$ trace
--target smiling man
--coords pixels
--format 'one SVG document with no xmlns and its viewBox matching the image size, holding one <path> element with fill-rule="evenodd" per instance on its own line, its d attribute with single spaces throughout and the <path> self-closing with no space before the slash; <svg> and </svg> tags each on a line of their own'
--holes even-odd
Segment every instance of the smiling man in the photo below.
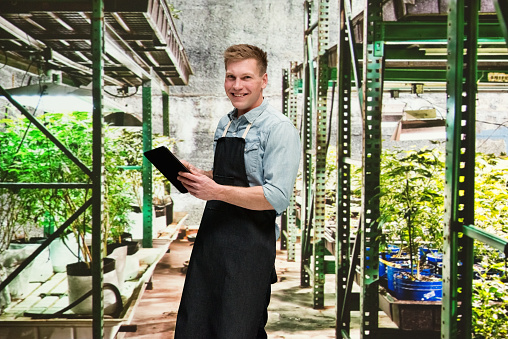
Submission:
<svg viewBox="0 0 508 339">
<path fill-rule="evenodd" d="M 274 220 L 288 207 L 299 165 L 301 149 L 298 132 L 288 118 L 269 105 L 263 94 L 268 82 L 266 53 L 256 46 L 242 44 L 229 47 L 224 54 L 225 74 L 224 89 L 234 108 L 219 121 L 214 137 L 214 168 L 209 171 L 198 169 L 184 161 L 191 173 L 180 172 L 179 179 L 192 195 L 207 202 L 191 257 L 177 319 L 175 339 L 197 339 L 234 339 L 267 338 L 265 327 L 272 283 L 276 281 L 274 265 L 275 259 L 275 244 L 280 231 Z"/>
</svg>

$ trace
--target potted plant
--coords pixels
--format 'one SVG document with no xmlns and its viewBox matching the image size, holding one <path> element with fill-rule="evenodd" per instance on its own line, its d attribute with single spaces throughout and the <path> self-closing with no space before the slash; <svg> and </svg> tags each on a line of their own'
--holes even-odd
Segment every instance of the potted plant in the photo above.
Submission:
<svg viewBox="0 0 508 339">
<path fill-rule="evenodd" d="M 6 119 L 2 121 L 5 125 L 2 142 L 7 143 L 8 152 L 2 152 L 2 161 L 8 162 L 8 166 L 3 166 L 5 181 L 20 182 L 89 182 L 87 175 L 82 171 L 37 129 L 32 126 L 27 119 L 22 118 L 13 120 Z M 119 166 L 124 164 L 121 142 L 106 125 L 104 144 L 104 215 L 103 230 L 106 242 L 111 241 L 127 230 L 130 224 L 128 217 L 132 198 L 126 193 L 130 190 L 130 184 L 124 177 Z M 30 218 L 36 223 L 42 223 L 49 215 L 57 226 L 67 219 L 90 197 L 91 191 L 84 189 L 44 189 L 30 190 L 26 189 L 8 193 L 1 198 L 9 198 L 17 204 L 24 203 L 23 207 L 31 213 Z M 76 112 L 69 114 L 46 114 L 38 117 L 55 136 L 79 159 L 91 169 L 92 162 L 92 129 L 91 116 L 87 113 Z M 89 209 L 70 225 L 70 229 L 79 244 L 79 251 L 71 261 L 80 261 L 89 266 L 91 259 L 90 250 L 87 245 L 87 238 L 90 232 L 91 218 Z"/>
<path fill-rule="evenodd" d="M 32 190 L 28 189 L 0 188 L 0 261 L 1 281 L 18 268 L 21 263 L 35 250 L 38 245 L 32 241 L 37 220 L 39 211 L 34 207 L 38 202 L 39 196 Z M 22 181 L 22 171 L 19 160 L 22 156 L 22 146 L 25 140 L 29 138 L 23 126 L 14 126 L 12 119 L 2 119 L 3 130 L 0 136 L 0 182 L 17 182 Z M 13 298 L 23 297 L 28 291 L 30 281 L 40 281 L 52 275 L 48 251 L 44 251 L 37 257 L 35 262 L 26 267 L 21 274 L 17 276 L 0 293 L 4 296 L 8 294 Z M 29 180 L 33 182 L 37 180 Z"/>
<path fill-rule="evenodd" d="M 423 244 L 433 248 L 441 248 L 442 236 L 442 222 L 444 203 L 444 165 L 440 152 L 435 149 L 423 149 L 418 151 L 413 150 L 407 151 L 402 150 L 384 151 L 381 164 L 380 211 L 379 223 L 383 230 L 383 244 L 398 243 L 410 257 L 407 265 L 400 265 L 399 269 L 408 271 L 408 280 L 413 281 L 421 280 L 420 267 L 421 262 L 417 251 Z M 394 278 L 388 274 L 387 279 Z M 406 279 L 402 275 L 400 279 Z"/>
</svg>

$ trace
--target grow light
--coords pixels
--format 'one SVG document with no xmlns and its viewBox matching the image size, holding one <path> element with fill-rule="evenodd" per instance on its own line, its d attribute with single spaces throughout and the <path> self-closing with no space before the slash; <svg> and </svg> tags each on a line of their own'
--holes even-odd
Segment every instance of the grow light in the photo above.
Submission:
<svg viewBox="0 0 508 339">
<path fill-rule="evenodd" d="M 36 108 L 40 111 L 58 113 L 67 113 L 76 111 L 89 112 L 93 112 L 93 99 L 91 89 L 78 88 L 61 84 L 53 83 L 43 83 L 41 84 L 32 85 L 9 89 L 7 90 L 15 100 L 19 102 L 21 105 Z M 103 112 L 123 112 L 121 106 L 112 100 L 105 97 L 103 99 Z"/>
</svg>

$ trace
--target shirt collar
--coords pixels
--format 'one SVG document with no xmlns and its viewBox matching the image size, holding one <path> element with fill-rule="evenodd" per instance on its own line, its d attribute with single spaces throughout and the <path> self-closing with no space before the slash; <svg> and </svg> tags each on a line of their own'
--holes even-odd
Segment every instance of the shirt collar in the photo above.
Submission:
<svg viewBox="0 0 508 339">
<path fill-rule="evenodd" d="M 255 119 L 261 115 L 261 113 L 265 110 L 268 105 L 268 103 L 267 99 L 263 99 L 263 101 L 261 105 L 257 107 L 242 115 L 242 117 L 245 117 L 249 123 L 253 123 Z M 236 118 L 237 110 L 236 108 L 227 115 L 229 115 L 229 119 L 232 120 Z"/>
</svg>

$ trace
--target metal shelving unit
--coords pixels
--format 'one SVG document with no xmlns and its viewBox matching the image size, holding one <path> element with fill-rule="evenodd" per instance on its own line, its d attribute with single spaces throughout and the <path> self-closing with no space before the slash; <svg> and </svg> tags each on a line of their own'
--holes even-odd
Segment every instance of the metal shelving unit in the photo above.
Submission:
<svg viewBox="0 0 508 339">
<path fill-rule="evenodd" d="M 77 183 L 73 185 L 58 183 L 0 183 L 0 187 L 9 188 L 22 187 L 35 189 L 44 187 L 59 188 L 92 188 L 93 196 L 82 206 L 26 260 L 25 267 L 32 260 L 78 216 L 91 206 L 93 216 L 92 247 L 102 249 L 102 234 L 101 230 L 103 202 L 102 181 L 103 165 L 102 161 L 103 143 L 102 127 L 104 120 L 102 109 L 103 85 L 110 85 L 124 88 L 142 86 L 143 114 L 143 150 L 151 149 L 152 124 L 151 119 L 152 81 L 158 82 L 163 90 L 163 104 L 164 122 L 169 124 L 169 86 L 187 84 L 192 71 L 173 23 L 170 10 L 165 0 L 126 2 L 106 2 L 102 0 L 51 0 L 45 1 L 20 0 L 16 1 L 3 1 L 0 5 L 0 40 L 2 40 L 4 53 L 0 56 L 0 63 L 37 75 L 40 68 L 49 73 L 53 70 L 61 71 L 63 83 L 78 87 L 92 82 L 93 104 L 93 168 L 89 169 L 78 160 L 29 113 L 11 97 L 7 91 L 0 87 L 0 91 L 10 102 L 51 140 L 91 178 L 91 185 Z M 102 338 L 104 324 L 102 278 L 102 250 L 93 252 L 93 338 Z M 144 247 L 152 247 L 152 221 L 151 166 L 144 161 L 143 167 L 144 207 Z M 6 287 L 10 277 L 0 284 L 0 288 Z M 166 135 L 170 133 L 167 126 L 164 130 Z"/>
<path fill-rule="evenodd" d="M 498 88 L 500 84 L 492 83 L 483 73 L 505 73 L 508 68 L 508 56 L 479 55 L 478 49 L 505 46 L 508 35 L 506 20 L 508 9 L 503 2 L 451 0 L 446 2 L 436 0 L 437 12 L 423 14 L 415 11 L 418 6 L 389 0 L 365 1 L 362 14 L 352 19 L 350 0 L 340 0 L 339 5 L 339 37 L 337 46 L 328 46 L 328 27 L 330 20 L 328 1 L 318 1 L 318 21 L 311 23 L 313 1 L 305 1 L 305 40 L 304 62 L 300 67 L 291 66 L 291 73 L 302 71 L 304 105 L 301 130 L 304 148 L 304 164 L 301 209 L 302 250 L 301 287 L 313 287 L 315 309 L 323 306 L 323 279 L 327 267 L 323 245 L 324 209 L 322 175 L 325 166 L 326 146 L 323 142 L 327 127 L 327 93 L 330 81 L 337 81 L 338 114 L 337 125 L 337 220 L 335 236 L 336 311 L 337 317 L 336 338 L 349 338 L 352 300 L 352 284 L 356 274 L 360 288 L 361 338 L 380 338 L 384 334 L 378 323 L 379 299 L 378 267 L 379 263 L 379 202 L 376 197 L 380 173 L 382 102 L 383 91 L 407 83 L 431 82 L 447 92 L 448 98 L 447 110 L 445 238 L 443 276 L 443 297 L 441 313 L 441 338 L 466 338 L 471 336 L 471 314 L 473 239 L 480 240 L 507 254 L 507 241 L 482 231 L 474 226 L 475 104 L 478 86 Z M 351 161 L 351 92 L 356 88 L 361 109 L 363 125 L 362 148 L 363 187 L 362 192 L 359 234 L 353 246 L 350 241 L 352 225 L 350 191 Z M 317 27 L 318 42 L 318 54 L 313 54 L 312 34 Z M 431 56 L 427 52 L 432 49 L 443 51 Z M 298 85 L 289 83 L 289 92 Z"/>
</svg>

